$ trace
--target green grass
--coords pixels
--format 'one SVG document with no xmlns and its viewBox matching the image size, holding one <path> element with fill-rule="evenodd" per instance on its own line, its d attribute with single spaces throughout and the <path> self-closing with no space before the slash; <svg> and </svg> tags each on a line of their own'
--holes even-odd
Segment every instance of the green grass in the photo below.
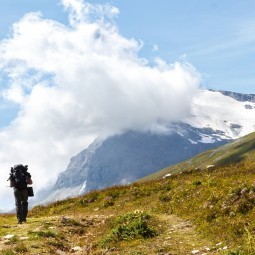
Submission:
<svg viewBox="0 0 255 255">
<path fill-rule="evenodd" d="M 116 244 L 117 242 L 125 240 L 144 239 L 155 237 L 157 235 L 157 231 L 153 229 L 153 228 L 149 226 L 149 221 L 151 218 L 151 216 L 145 212 L 135 211 L 136 212 L 129 213 L 122 215 L 118 216 L 115 220 L 110 222 L 110 228 L 108 232 L 105 236 L 101 241 L 101 245 L 105 247 L 109 244 Z"/>
<path fill-rule="evenodd" d="M 255 241 L 254 243 L 255 225 L 254 219 L 255 213 L 255 163 L 246 161 L 242 163 L 226 166 L 217 167 L 213 170 L 193 170 L 174 175 L 169 179 L 132 184 L 128 186 L 108 188 L 102 191 L 93 192 L 85 196 L 54 203 L 48 206 L 35 208 L 29 213 L 33 217 L 55 216 L 63 213 L 72 215 L 76 214 L 93 215 L 97 214 L 104 215 L 108 220 L 100 227 L 94 240 L 94 247 L 99 247 L 103 243 L 104 245 L 114 243 L 115 247 L 119 245 L 126 248 L 133 245 L 135 240 L 142 240 L 148 233 L 148 237 L 155 239 L 157 231 L 146 222 L 142 222 L 142 219 L 147 220 L 151 217 L 154 219 L 154 226 L 160 225 L 160 219 L 161 215 L 176 215 L 184 220 L 190 220 L 194 225 L 197 232 L 204 239 L 214 243 L 221 242 L 227 245 L 233 254 L 254 254 Z M 82 224 L 71 220 L 65 227 L 78 227 Z M 160 237 L 164 231 L 164 227 L 162 227 L 159 236 Z M 147 213 L 135 214 L 136 210 Z M 143 232 L 145 236 L 138 234 Z"/>
<path fill-rule="evenodd" d="M 101 191 L 93 192 L 81 197 L 61 201 L 45 206 L 38 206 L 29 212 L 28 223 L 16 230 L 16 236 L 23 234 L 24 228 L 29 239 L 25 241 L 15 240 L 13 249 L 7 246 L 1 254 L 7 254 L 23 248 L 29 250 L 23 254 L 29 254 L 36 251 L 54 252 L 58 249 L 69 252 L 72 246 L 80 246 L 84 247 L 89 240 L 91 245 L 90 249 L 100 254 L 105 247 L 115 247 L 120 254 L 131 254 L 136 251 L 141 253 L 148 254 L 148 248 L 143 248 L 150 243 L 161 245 L 166 253 L 172 251 L 181 252 L 177 242 L 167 248 L 162 245 L 166 242 L 168 230 L 163 220 L 169 216 L 175 215 L 184 221 L 190 221 L 194 226 L 196 233 L 206 244 L 211 245 L 222 242 L 226 245 L 232 254 L 254 254 L 255 250 L 254 234 L 255 224 L 254 220 L 255 212 L 255 164 L 250 161 L 229 166 L 219 167 L 213 170 L 194 170 L 174 175 L 169 179 L 132 184 L 128 186 L 109 188 Z M 190 237 L 181 236 L 181 233 L 174 233 L 172 239 L 188 238 L 186 245 L 200 246 L 199 242 Z M 14 216 L 5 216 L 1 218 L 3 224 L 14 224 Z M 7 227 L 0 230 L 2 235 L 9 233 L 11 229 Z M 183 247 L 188 252 L 193 248 Z M 37 246 L 33 246 L 31 243 L 37 242 Z M 169 222 L 170 227 L 175 222 Z M 156 250 L 150 254 L 157 254 Z M 110 205 L 107 201 L 111 201 Z"/>
</svg>

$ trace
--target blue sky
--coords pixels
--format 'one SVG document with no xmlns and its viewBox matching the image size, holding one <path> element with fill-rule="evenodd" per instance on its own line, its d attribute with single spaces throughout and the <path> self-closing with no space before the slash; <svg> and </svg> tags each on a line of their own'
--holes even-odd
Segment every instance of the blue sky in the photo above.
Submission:
<svg viewBox="0 0 255 255">
<path fill-rule="evenodd" d="M 35 185 L 39 188 L 56 179 L 59 173 L 65 169 L 71 157 L 85 148 L 97 137 L 104 137 L 128 130 L 166 132 L 167 127 L 166 123 L 183 120 L 190 112 L 191 104 L 200 87 L 248 93 L 255 93 L 254 61 L 255 45 L 255 34 L 254 1 L 246 0 L 217 1 L 213 0 L 160 0 L 156 1 L 132 0 L 91 1 L 73 0 L 2 0 L 0 11 L 0 170 L 0 178 L 6 178 L 10 166 L 19 163 L 27 164 L 31 167 Z M 0 194 L 1 206 L 12 207 L 14 203 L 9 201 L 10 192 L 0 186 Z"/>
<path fill-rule="evenodd" d="M 159 57 L 168 62 L 174 62 L 184 59 L 192 64 L 202 75 L 201 85 L 206 88 L 232 91 L 246 93 L 255 93 L 255 20 L 254 12 L 255 8 L 255 1 L 251 0 L 242 1 L 238 0 L 219 1 L 215 0 L 194 0 L 190 1 L 184 0 L 162 0 L 158 1 L 134 0 L 125 1 L 121 0 L 94 0 L 89 3 L 102 4 L 110 3 L 119 9 L 119 14 L 115 20 L 121 34 L 128 38 L 134 38 L 144 43 L 138 54 L 153 63 L 155 57 Z M 40 11 L 44 18 L 58 21 L 64 24 L 68 24 L 68 18 L 59 0 L 2 0 L 0 14 L 0 40 L 8 38 L 13 24 L 21 19 L 26 13 Z M 17 105 L 6 101 L 0 108 L 0 113 L 4 112 L 0 121 L 0 126 L 10 122 L 17 114 Z M 1 75 L 0 80 L 1 88 L 5 86 L 6 81 Z"/>
<path fill-rule="evenodd" d="M 203 75 L 203 85 L 208 88 L 219 89 L 248 93 L 255 93 L 255 79 L 254 75 L 255 63 L 254 59 L 255 51 L 255 20 L 254 16 L 255 4 L 254 0 L 229 0 L 225 1 L 209 0 L 194 0 L 190 1 L 184 0 L 163 0 L 157 1 L 137 0 L 113 0 L 109 1 L 101 0 L 88 1 L 97 4 L 110 3 L 118 8 L 120 13 L 116 19 L 116 22 L 121 34 L 129 38 L 131 37 L 143 41 L 144 45 L 139 54 L 152 62 L 155 56 L 159 56 L 168 62 L 177 61 L 185 56 L 188 61 L 197 68 L 199 72 Z M 67 19 L 62 7 L 57 0 L 4 0 L 1 2 L 0 19 L 0 38 L 2 39 L 6 37 L 10 28 L 13 23 L 18 21 L 24 14 L 33 11 L 41 11 L 44 17 L 66 23 Z"/>
<path fill-rule="evenodd" d="M 248 93 L 255 93 L 255 78 L 254 74 L 255 64 L 255 20 L 254 15 L 255 5 L 255 1 L 251 0 L 247 0 L 243 1 L 235 0 L 220 1 L 216 0 L 195 0 L 189 1 L 185 0 L 137 1 L 133 0 L 127 1 L 112 1 L 120 10 L 118 21 L 121 32 L 128 36 L 138 38 L 144 41 L 144 49 L 142 52 L 147 58 L 151 59 L 155 54 L 168 61 L 176 61 L 184 55 L 204 76 L 204 85 L 209 88 L 227 90 Z M 152 52 L 151 50 L 154 44 L 158 46 L 158 52 Z"/>
</svg>

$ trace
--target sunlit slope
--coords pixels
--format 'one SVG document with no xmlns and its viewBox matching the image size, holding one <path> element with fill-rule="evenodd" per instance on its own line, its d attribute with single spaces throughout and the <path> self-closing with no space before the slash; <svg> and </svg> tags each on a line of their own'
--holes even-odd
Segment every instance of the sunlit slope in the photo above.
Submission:
<svg viewBox="0 0 255 255">
<path fill-rule="evenodd" d="M 222 166 L 240 162 L 245 160 L 246 161 L 255 161 L 255 132 L 247 135 L 235 141 L 225 145 L 204 152 L 190 159 L 183 162 L 166 168 L 144 178 L 141 180 L 150 180 L 163 178 L 167 174 L 172 174 L 195 169 L 204 169 L 208 166 L 213 165 L 218 166 Z"/>
<path fill-rule="evenodd" d="M 127 186 L 117 186 L 103 190 L 91 192 L 83 196 L 56 202 L 48 205 L 35 207 L 29 213 L 27 223 L 18 226 L 15 215 L 0 215 L 0 255 L 7 255 L 22 254 L 27 255 L 48 254 L 79 254 L 144 255 L 174 254 L 172 255 L 193 254 L 224 255 L 255 255 L 255 223 L 254 219 L 255 211 L 255 161 L 246 160 L 232 165 L 220 166 L 213 169 L 186 171 L 168 178 L 147 182 L 134 183 Z"/>
</svg>

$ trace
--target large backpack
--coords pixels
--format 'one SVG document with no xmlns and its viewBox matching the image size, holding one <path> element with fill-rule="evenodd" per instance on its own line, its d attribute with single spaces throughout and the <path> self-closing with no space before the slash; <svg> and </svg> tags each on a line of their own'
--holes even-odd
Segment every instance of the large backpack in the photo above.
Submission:
<svg viewBox="0 0 255 255">
<path fill-rule="evenodd" d="M 13 181 L 14 185 L 15 188 L 19 189 L 23 189 L 27 188 L 27 167 L 22 165 L 23 164 L 18 164 L 20 165 L 16 165 L 12 168 L 11 179 Z"/>
</svg>

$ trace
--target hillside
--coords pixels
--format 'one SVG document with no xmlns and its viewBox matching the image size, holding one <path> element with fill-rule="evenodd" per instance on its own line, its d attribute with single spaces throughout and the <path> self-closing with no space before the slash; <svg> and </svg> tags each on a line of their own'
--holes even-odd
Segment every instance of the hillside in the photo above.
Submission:
<svg viewBox="0 0 255 255">
<path fill-rule="evenodd" d="M 232 165 L 222 166 L 213 169 L 187 171 L 180 174 L 173 175 L 169 178 L 123 186 L 118 186 L 99 191 L 94 191 L 82 196 L 53 203 L 46 206 L 37 206 L 29 212 L 28 222 L 18 226 L 14 215 L 4 215 L 0 218 L 1 254 L 7 255 L 18 254 L 34 255 L 39 254 L 86 254 L 155 255 L 211 254 L 250 255 L 255 254 L 255 224 L 254 220 L 255 212 L 255 160 L 246 160 Z"/>
<path fill-rule="evenodd" d="M 216 167 L 218 166 L 222 166 L 226 165 L 233 164 L 244 161 L 254 161 L 255 157 L 255 132 L 247 135 L 232 142 L 214 149 L 208 150 L 190 159 L 175 165 L 166 168 L 142 179 L 140 181 L 159 179 L 164 177 L 165 175 L 170 174 L 178 173 L 189 170 L 196 169 L 204 169 L 208 166 L 212 165 Z"/>
</svg>

